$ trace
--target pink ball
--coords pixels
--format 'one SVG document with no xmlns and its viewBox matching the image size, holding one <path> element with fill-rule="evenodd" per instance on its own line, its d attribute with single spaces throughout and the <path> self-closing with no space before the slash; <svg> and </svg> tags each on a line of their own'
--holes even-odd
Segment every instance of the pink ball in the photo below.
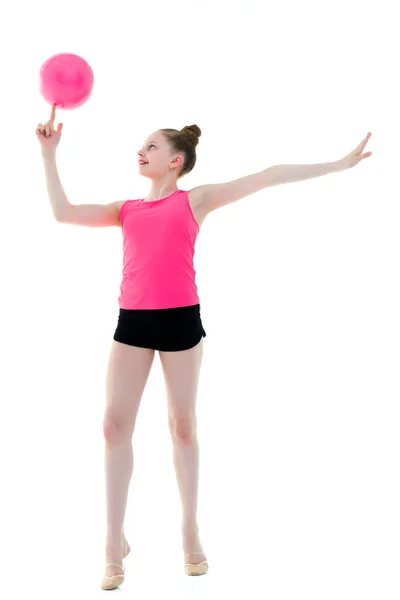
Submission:
<svg viewBox="0 0 400 600">
<path fill-rule="evenodd" d="M 58 108 L 69 109 L 74 109 L 79 107 L 85 103 L 91 95 L 94 81 L 94 77 L 93 72 L 90 66 L 84 59 L 77 55 L 69 53 L 60 53 L 49 58 L 42 66 L 40 72 L 40 90 L 45 100 L 49 102 L 51 105 L 56 104 Z"/>
</svg>

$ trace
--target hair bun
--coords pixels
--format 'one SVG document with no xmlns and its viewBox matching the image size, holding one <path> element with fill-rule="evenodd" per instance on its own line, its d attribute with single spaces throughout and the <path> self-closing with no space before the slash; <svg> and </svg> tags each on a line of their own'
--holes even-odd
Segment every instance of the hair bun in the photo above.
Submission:
<svg viewBox="0 0 400 600">
<path fill-rule="evenodd" d="M 196 147 L 199 141 L 199 137 L 201 136 L 201 129 L 195 124 L 190 126 L 186 126 L 181 130 L 182 134 L 186 135 L 186 136 L 190 137 Z"/>
</svg>

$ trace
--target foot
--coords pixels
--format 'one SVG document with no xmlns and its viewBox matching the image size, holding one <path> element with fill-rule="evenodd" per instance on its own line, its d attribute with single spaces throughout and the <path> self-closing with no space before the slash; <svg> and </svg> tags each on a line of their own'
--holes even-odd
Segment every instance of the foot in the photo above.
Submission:
<svg viewBox="0 0 400 600">
<path fill-rule="evenodd" d="M 130 547 L 124 535 L 122 542 L 118 543 L 115 542 L 111 539 L 107 539 L 106 548 L 106 563 L 116 563 L 122 565 L 122 560 L 128 555 L 130 551 Z M 106 566 L 105 576 L 110 576 L 123 574 L 123 568 L 114 565 Z"/>
<path fill-rule="evenodd" d="M 192 530 L 182 529 L 182 535 L 185 564 L 189 563 L 192 564 L 198 564 L 206 560 L 206 556 L 205 555 L 199 538 L 198 529 Z"/>
</svg>

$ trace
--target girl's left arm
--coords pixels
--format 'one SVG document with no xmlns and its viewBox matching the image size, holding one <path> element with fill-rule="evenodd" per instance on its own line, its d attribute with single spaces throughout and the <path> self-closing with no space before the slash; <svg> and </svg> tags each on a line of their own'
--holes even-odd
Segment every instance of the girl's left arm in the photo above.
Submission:
<svg viewBox="0 0 400 600">
<path fill-rule="evenodd" d="M 371 136 L 369 132 L 357 147 L 341 159 L 335 162 L 305 165 L 278 165 L 270 167 L 260 172 L 224 183 L 218 184 L 207 184 L 194 188 L 199 199 L 199 203 L 206 213 L 236 201 L 268 187 L 312 178 L 335 172 L 346 170 L 353 167 L 365 158 L 371 156 L 372 152 L 362 153 Z"/>
</svg>

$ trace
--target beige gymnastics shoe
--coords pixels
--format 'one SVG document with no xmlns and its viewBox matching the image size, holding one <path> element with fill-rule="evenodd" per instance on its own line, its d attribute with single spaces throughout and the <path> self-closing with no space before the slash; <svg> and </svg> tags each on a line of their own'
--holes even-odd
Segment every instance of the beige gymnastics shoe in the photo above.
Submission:
<svg viewBox="0 0 400 600">
<path fill-rule="evenodd" d="M 116 588 L 120 586 L 124 581 L 124 566 L 116 563 L 108 563 L 106 566 L 106 571 L 108 566 L 117 566 L 121 568 L 123 572 L 122 574 L 118 574 L 110 576 L 105 575 L 100 585 L 101 589 L 106 590 L 111 590 Z"/>
<path fill-rule="evenodd" d="M 187 563 L 184 565 L 185 571 L 186 574 L 192 576 L 203 575 L 207 573 L 208 571 L 208 564 L 207 560 L 197 564 L 193 564 Z M 203 552 L 193 552 L 195 553 L 191 553 L 184 555 L 186 556 L 196 554 L 203 554 Z"/>
</svg>

